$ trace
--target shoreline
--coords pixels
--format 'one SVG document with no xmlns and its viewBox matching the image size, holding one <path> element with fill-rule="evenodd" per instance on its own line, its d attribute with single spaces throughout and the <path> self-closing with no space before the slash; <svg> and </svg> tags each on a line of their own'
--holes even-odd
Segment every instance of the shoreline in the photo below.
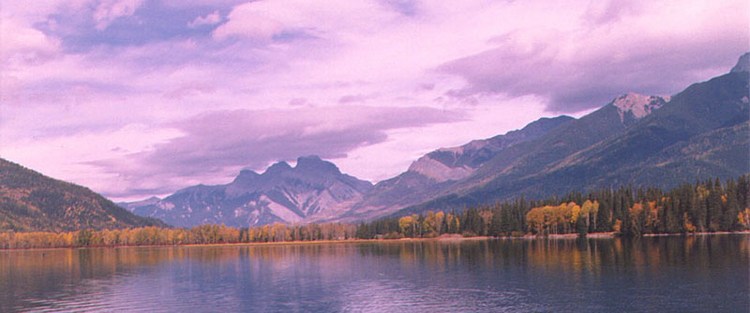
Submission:
<svg viewBox="0 0 750 313">
<path fill-rule="evenodd" d="M 743 230 L 745 231 L 728 232 L 730 231 L 707 232 L 699 232 L 685 233 L 673 234 L 667 233 L 645 234 L 641 236 L 645 237 L 652 237 L 675 236 L 697 236 L 720 235 L 743 234 L 750 234 L 750 230 Z"/>
<path fill-rule="evenodd" d="M 543 239 L 564 240 L 579 239 L 578 234 L 553 234 L 545 236 L 532 235 L 516 236 L 502 236 L 498 237 L 486 236 L 481 236 L 465 237 L 459 234 L 444 234 L 438 237 L 424 238 L 373 239 L 337 239 L 331 240 L 297 241 L 259 242 L 248 242 L 196 244 L 150 245 L 130 245 L 108 246 L 64 247 L 48 247 L 16 248 L 0 249 L 1 251 L 49 250 L 72 249 L 111 249 L 134 248 L 182 247 L 226 247 L 249 246 L 247 247 L 310 245 L 333 244 L 361 244 L 370 243 L 385 244 L 426 241 L 432 241 L 444 243 L 455 243 L 467 241 L 502 240 L 536 240 Z M 750 229 L 745 231 L 729 232 L 707 232 L 685 233 L 673 233 L 645 234 L 641 237 L 691 237 L 725 235 L 750 235 Z M 613 232 L 604 232 L 602 233 L 591 233 L 587 234 L 586 239 L 613 239 L 621 237 Z"/>
</svg>

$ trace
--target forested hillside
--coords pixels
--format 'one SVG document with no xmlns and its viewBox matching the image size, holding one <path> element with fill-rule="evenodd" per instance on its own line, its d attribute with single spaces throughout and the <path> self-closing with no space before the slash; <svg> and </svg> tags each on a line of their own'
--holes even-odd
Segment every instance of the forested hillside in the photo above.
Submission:
<svg viewBox="0 0 750 313">
<path fill-rule="evenodd" d="M 432 211 L 400 217 L 391 217 L 357 225 L 338 223 L 287 225 L 281 223 L 245 228 L 237 228 L 220 225 L 201 225 L 189 229 L 149 227 L 100 231 L 82 230 L 74 232 L 0 232 L 0 249 L 68 247 L 206 244 L 247 243 L 365 239 L 430 238 L 446 234 L 456 234 L 462 236 L 512 236 L 570 234 L 608 233 L 629 237 L 636 237 L 648 234 L 675 234 L 750 230 L 750 177 L 742 176 L 722 183 L 718 179 L 683 185 L 668 191 L 657 188 L 635 188 L 603 189 L 588 194 L 572 193 L 564 197 L 554 197 L 543 200 L 528 200 L 521 198 L 515 201 L 457 211 Z"/>
<path fill-rule="evenodd" d="M 567 124 L 564 128 L 536 141 L 515 147 L 525 152 L 515 155 L 498 155 L 477 170 L 475 174 L 458 183 L 453 193 L 401 210 L 402 215 L 425 212 L 429 210 L 469 207 L 525 196 L 539 198 L 576 191 L 589 191 L 604 187 L 633 185 L 672 188 L 683 182 L 712 177 L 726 179 L 750 173 L 750 137 L 748 130 L 750 123 L 749 72 L 736 71 L 690 86 L 674 96 L 659 109 L 625 127 L 618 124 L 617 114 L 605 114 L 607 110 L 614 112 L 613 106 L 607 106 L 585 117 Z M 613 128 L 623 128 L 619 131 L 604 131 Z M 593 132 L 601 137 L 592 137 Z"/>
<path fill-rule="evenodd" d="M 592 232 L 613 232 L 627 236 L 639 236 L 644 234 L 737 231 L 750 229 L 750 181 L 748 176 L 742 176 L 737 179 L 731 179 L 723 183 L 716 179 L 693 184 L 685 184 L 667 191 L 657 188 L 641 188 L 623 187 L 616 189 L 602 189 L 584 194 L 576 192 L 563 197 L 554 197 L 543 200 L 527 200 L 522 197 L 513 201 L 455 211 L 429 211 L 425 213 L 383 219 L 359 225 L 357 237 L 364 238 L 383 236 L 392 238 L 405 237 L 432 237 L 447 233 L 468 235 L 503 236 L 530 234 L 543 235 L 577 233 L 582 235 Z"/>
<path fill-rule="evenodd" d="M 148 226 L 167 226 L 159 220 L 137 216 L 119 207 L 112 202 L 84 187 L 53 179 L 6 160 L 0 158 L 0 231 L 69 231 L 83 229 L 109 229 Z"/>
</svg>

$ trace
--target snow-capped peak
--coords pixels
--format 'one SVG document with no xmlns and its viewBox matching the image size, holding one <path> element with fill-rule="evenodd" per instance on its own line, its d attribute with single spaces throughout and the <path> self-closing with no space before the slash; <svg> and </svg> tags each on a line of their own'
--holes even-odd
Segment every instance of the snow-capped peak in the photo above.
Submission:
<svg viewBox="0 0 750 313">
<path fill-rule="evenodd" d="M 617 108 L 621 120 L 624 120 L 626 112 L 630 112 L 636 120 L 649 115 L 652 111 L 661 107 L 666 102 L 664 98 L 656 96 L 648 96 L 631 92 L 620 96 L 613 100 L 612 104 Z"/>
</svg>

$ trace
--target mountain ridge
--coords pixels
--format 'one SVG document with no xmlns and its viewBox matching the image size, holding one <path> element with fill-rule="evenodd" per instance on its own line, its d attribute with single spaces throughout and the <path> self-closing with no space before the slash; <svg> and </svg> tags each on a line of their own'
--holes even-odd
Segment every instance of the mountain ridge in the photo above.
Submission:
<svg viewBox="0 0 750 313">
<path fill-rule="evenodd" d="M 139 215 L 161 218 L 177 226 L 192 226 L 205 223 L 224 224 L 230 226 L 246 226 L 267 224 L 276 222 L 293 223 L 303 223 L 331 218 L 338 214 L 342 207 L 356 201 L 372 187 L 371 183 L 342 173 L 333 163 L 323 160 L 316 156 L 299 157 L 294 167 L 283 161 L 272 164 L 262 173 L 257 173 L 251 170 L 242 170 L 229 184 L 208 186 L 200 185 L 184 188 L 154 203 L 135 203 L 123 204 L 127 209 Z"/>
<path fill-rule="evenodd" d="M 748 107 L 748 74 L 739 72 L 732 72 L 703 82 L 694 84 L 674 96 L 665 105 L 621 132 L 570 153 L 563 158 L 526 172 L 505 171 L 483 184 L 476 184 L 451 195 L 405 209 L 400 213 L 418 212 L 432 208 L 460 207 L 507 199 L 517 196 L 538 197 L 567 193 L 574 190 L 583 191 L 593 188 L 632 184 L 662 187 L 670 187 L 681 182 L 708 177 L 730 178 L 750 173 L 750 147 L 746 130 L 750 111 Z M 696 150 L 697 145 L 712 152 L 709 156 Z M 730 142 L 735 146 L 727 148 L 723 142 Z M 692 145 L 693 150 L 683 150 Z"/>
<path fill-rule="evenodd" d="M 541 118 L 527 125 L 523 128 L 485 139 L 475 140 L 460 146 L 448 148 L 441 148 L 428 153 L 412 163 L 407 171 L 393 178 L 382 181 L 375 185 L 372 192 L 366 195 L 364 200 L 356 205 L 343 216 L 343 220 L 352 221 L 363 218 L 371 218 L 375 215 L 391 213 L 399 208 L 425 201 L 453 187 L 460 180 L 471 175 L 486 162 L 496 154 L 528 141 L 533 140 L 574 120 L 574 118 L 565 115 L 551 118 Z M 437 168 L 432 166 L 431 171 L 442 170 L 452 172 L 461 171 L 461 175 L 437 175 L 433 173 L 428 173 L 424 168 L 434 164 L 438 164 Z"/>
<path fill-rule="evenodd" d="M 133 215 L 107 199 L 85 187 L 48 177 L 42 174 L 7 160 L 0 158 L 0 231 L 71 231 L 85 229 L 110 229 L 149 226 L 168 226 L 161 221 Z"/>
<path fill-rule="evenodd" d="M 265 208 L 272 213 L 265 218 L 253 221 L 254 225 L 272 222 L 302 223 L 317 221 L 359 221 L 395 214 L 404 214 L 432 209 L 463 208 L 520 196 L 541 197 L 594 188 L 647 182 L 651 185 L 663 187 L 699 177 L 714 176 L 726 178 L 749 173 L 748 157 L 748 103 L 747 86 L 750 52 L 741 57 L 729 73 L 691 85 L 673 96 L 650 96 L 629 92 L 616 97 L 598 109 L 577 119 L 566 116 L 542 118 L 527 125 L 523 128 L 485 139 L 473 140 L 461 146 L 436 149 L 415 160 L 405 172 L 373 185 L 341 173 L 335 165 L 313 156 L 297 159 L 298 174 L 286 175 L 295 169 L 285 162 L 274 163 L 262 175 L 245 169 L 229 185 L 196 187 L 188 192 L 208 205 Z M 310 183 L 307 176 L 327 177 L 325 181 L 306 185 L 307 189 L 281 190 L 275 187 L 296 181 Z M 307 202 L 328 191 L 333 181 L 340 190 L 342 197 L 330 197 L 327 203 L 312 205 Z M 251 186 L 264 186 L 255 197 L 243 197 Z M 211 200 L 233 198 L 229 203 L 215 203 Z M 273 179 L 263 178 L 269 173 L 276 173 Z M 285 217 L 278 217 L 283 210 Z"/>
<path fill-rule="evenodd" d="M 470 177 L 454 185 L 455 193 L 465 193 L 482 185 L 490 183 L 498 177 L 503 177 L 510 181 L 524 178 L 530 174 L 543 171 L 555 163 L 566 157 L 591 145 L 621 133 L 635 122 L 661 107 L 665 101 L 663 97 L 653 96 L 641 96 L 630 92 L 617 97 L 604 106 L 578 119 L 574 119 L 547 135 L 520 144 L 509 149 L 487 161 Z M 644 99 L 648 101 L 634 101 L 626 110 L 617 106 L 618 100 L 627 99 L 635 97 Z M 636 104 L 653 106 L 648 110 L 643 110 L 645 114 L 628 114 L 630 109 Z M 476 205 L 480 202 L 474 201 L 465 205 Z"/>
</svg>

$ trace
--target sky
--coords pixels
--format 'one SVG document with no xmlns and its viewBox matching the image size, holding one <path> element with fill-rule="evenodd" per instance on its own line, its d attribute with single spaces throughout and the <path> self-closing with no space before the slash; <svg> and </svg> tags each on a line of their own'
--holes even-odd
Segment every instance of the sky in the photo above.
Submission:
<svg viewBox="0 0 750 313">
<path fill-rule="evenodd" d="M 228 183 L 242 169 L 262 171 L 273 162 L 316 154 L 337 164 L 346 173 L 375 182 L 403 173 L 416 158 L 436 148 L 455 146 L 517 129 L 539 118 L 565 114 L 578 117 L 627 92 L 670 96 L 691 84 L 728 72 L 740 55 L 750 49 L 750 1 L 669 0 L 661 1 L 552 1 L 268 0 L 252 1 L 218 0 L 0 0 L 0 156 L 52 177 L 84 185 L 118 202 L 164 195 L 191 185 Z"/>
</svg>

